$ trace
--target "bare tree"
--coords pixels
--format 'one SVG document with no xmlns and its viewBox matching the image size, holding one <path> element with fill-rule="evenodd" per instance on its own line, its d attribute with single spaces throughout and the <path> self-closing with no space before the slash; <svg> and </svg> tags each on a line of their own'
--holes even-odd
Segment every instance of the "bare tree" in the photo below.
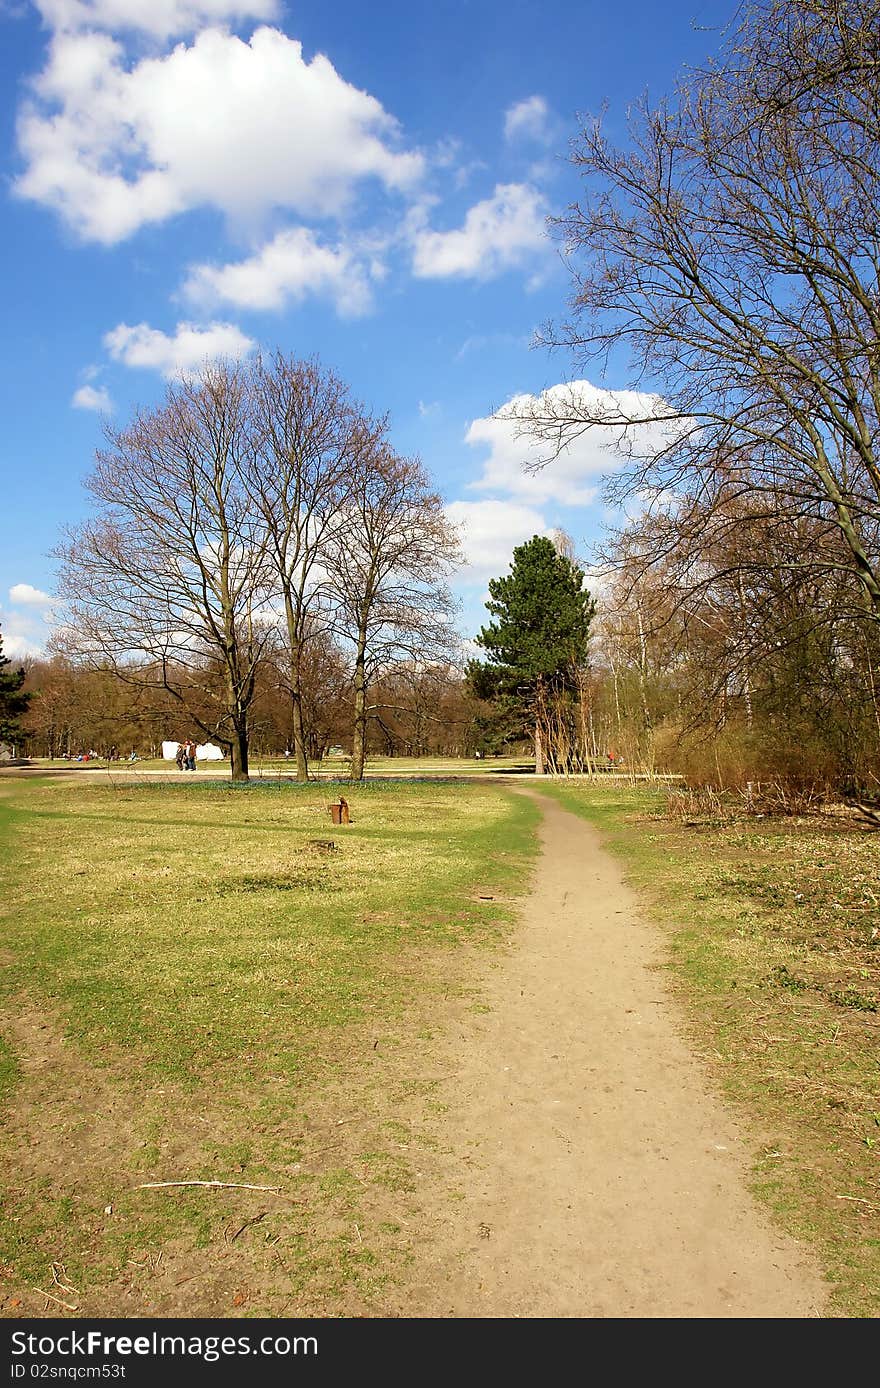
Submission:
<svg viewBox="0 0 880 1388">
<path fill-rule="evenodd" d="M 450 621 L 454 605 L 444 579 L 459 560 L 458 537 L 420 461 L 398 457 L 383 443 L 362 456 L 327 553 L 336 595 L 336 631 L 353 650 L 354 716 L 351 776 L 357 781 L 363 778 L 369 710 L 368 691 L 380 672 L 386 672 L 398 662 L 429 665 L 443 660 L 458 643 Z"/>
<path fill-rule="evenodd" d="M 257 361 L 251 379 L 256 443 L 245 470 L 246 487 L 264 526 L 267 555 L 282 609 L 287 655 L 287 687 L 291 701 L 293 743 L 299 780 L 308 780 L 307 732 L 303 718 L 303 665 L 309 641 L 317 641 L 326 633 L 329 597 L 325 560 L 326 550 L 344 517 L 346 496 L 359 462 L 374 450 L 385 423 L 371 421 L 352 400 L 347 386 L 315 360 L 300 361 L 277 352 L 269 361 Z"/>
<path fill-rule="evenodd" d="M 252 433 L 247 374 L 239 365 L 207 367 L 202 376 L 169 386 L 163 407 L 138 415 L 127 428 L 107 431 L 107 444 L 87 485 L 99 507 L 97 516 L 69 534 L 59 552 L 62 562 L 60 589 L 69 611 L 63 646 L 91 664 L 112 669 L 119 677 L 168 692 L 192 722 L 231 751 L 233 780 L 248 779 L 249 712 L 254 697 L 256 674 L 271 631 L 265 610 L 269 592 L 263 517 L 255 512 L 241 478 L 250 462 Z"/>
<path fill-rule="evenodd" d="M 730 520 L 737 497 L 747 498 L 782 529 L 802 517 L 813 525 L 816 547 L 797 564 L 842 577 L 854 617 L 880 623 L 880 105 L 880 0 L 770 0 L 749 5 L 719 64 L 689 77 L 669 103 L 639 108 L 627 149 L 613 147 L 597 121 L 584 126 L 572 158 L 588 184 L 585 198 L 559 224 L 576 278 L 571 319 L 548 336 L 573 350 L 579 363 L 600 360 L 624 345 L 632 352 L 632 386 L 654 392 L 654 418 L 665 420 L 665 444 L 643 448 L 644 396 L 637 410 L 627 394 L 589 399 L 575 390 L 545 394 L 520 422 L 545 440 L 545 460 L 585 429 L 613 425 L 625 461 L 609 488 L 611 499 L 661 500 L 685 492 L 704 519 L 720 508 Z M 660 555 L 655 545 L 644 553 L 646 566 Z"/>
</svg>

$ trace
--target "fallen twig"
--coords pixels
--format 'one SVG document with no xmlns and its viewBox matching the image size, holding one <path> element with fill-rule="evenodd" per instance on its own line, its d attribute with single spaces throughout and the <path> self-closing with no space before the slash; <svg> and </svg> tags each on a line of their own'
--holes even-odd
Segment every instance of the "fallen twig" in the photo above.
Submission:
<svg viewBox="0 0 880 1388">
<path fill-rule="evenodd" d="M 268 1211 L 264 1210 L 253 1217 L 245 1221 L 234 1233 L 230 1235 L 228 1229 L 224 1231 L 224 1238 L 227 1243 L 233 1243 L 245 1229 L 262 1221 L 267 1216 Z"/>
<path fill-rule="evenodd" d="M 53 1283 L 63 1291 L 69 1295 L 78 1295 L 78 1289 L 61 1278 L 67 1278 L 66 1269 L 62 1263 L 53 1263 L 51 1267 L 53 1279 Z M 59 1270 L 61 1274 L 59 1277 Z"/>
<path fill-rule="evenodd" d="M 278 1186 L 256 1185 L 230 1182 L 195 1180 L 153 1182 L 140 1184 L 134 1188 L 138 1190 L 149 1189 L 161 1189 L 175 1187 L 196 1187 L 218 1189 L 242 1189 L 261 1192 L 278 1193 L 283 1189 Z"/>
<path fill-rule="evenodd" d="M 53 1302 L 72 1312 L 79 1310 L 78 1305 L 69 1303 L 40 1288 L 35 1287 L 33 1290 L 44 1297 L 49 1301 Z"/>
<path fill-rule="evenodd" d="M 867 1200 L 862 1198 L 847 1196 L 849 1195 L 835 1195 L 837 1199 L 865 1205 L 872 1209 L 876 1209 L 877 1207 Z"/>
</svg>

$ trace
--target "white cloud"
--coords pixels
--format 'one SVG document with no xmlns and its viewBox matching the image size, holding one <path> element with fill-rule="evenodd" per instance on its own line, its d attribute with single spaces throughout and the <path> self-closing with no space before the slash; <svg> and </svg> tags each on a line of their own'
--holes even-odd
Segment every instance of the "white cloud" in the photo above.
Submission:
<svg viewBox="0 0 880 1388">
<path fill-rule="evenodd" d="M 617 465 L 621 431 L 609 422 L 625 414 L 629 418 L 649 421 L 630 430 L 630 438 L 642 449 L 657 449 L 668 441 L 670 425 L 662 423 L 663 404 L 659 397 L 646 393 L 604 390 L 582 380 L 550 387 L 539 396 L 523 394 L 514 397 L 494 415 L 474 420 L 466 433 L 466 443 L 488 448 L 481 476 L 469 486 L 472 490 L 496 493 L 538 505 L 553 501 L 569 506 L 589 505 L 595 498 L 599 477 Z M 549 420 L 576 411 L 607 419 L 609 423 L 599 423 L 574 437 L 558 458 L 536 472 L 524 471 L 547 457 L 547 446 L 524 434 L 517 418 L 527 418 L 531 412 Z"/>
<path fill-rule="evenodd" d="M 510 565 L 513 548 L 538 534 L 552 536 L 553 530 L 538 509 L 516 502 L 491 499 L 472 502 L 458 499 L 446 505 L 446 512 L 453 524 L 459 528 L 466 561 L 458 576 L 458 582 L 466 584 L 485 583 L 486 579 L 504 574 Z"/>
<path fill-rule="evenodd" d="M 2 635 L 3 653 L 7 658 L 18 660 L 42 654 L 48 635 L 48 631 L 40 619 L 31 615 L 0 612 L 0 637 Z"/>
<path fill-rule="evenodd" d="M 234 324 L 214 323 L 201 327 L 188 323 L 179 323 L 173 337 L 144 323 L 133 326 L 122 323 L 105 335 L 103 341 L 112 358 L 127 366 L 157 370 L 167 378 L 196 372 L 209 362 L 220 359 L 238 359 L 248 355 L 257 345 L 255 341 L 245 336 Z"/>
<path fill-rule="evenodd" d="M 52 620 L 51 609 L 54 601 L 51 596 L 28 583 L 17 583 L 10 587 L 8 594 L 12 607 L 0 611 L 0 633 L 2 637 L 3 653 L 6 657 L 19 660 L 42 654 L 49 636 L 49 624 Z"/>
<path fill-rule="evenodd" d="M 53 600 L 49 595 L 27 583 L 19 583 L 12 586 L 9 590 L 9 599 L 13 604 L 43 608 L 50 606 Z"/>
<path fill-rule="evenodd" d="M 235 24 L 245 20 L 271 20 L 279 15 L 281 8 L 279 0 L 152 0 L 148 3 L 144 0 L 36 0 L 37 7 L 44 20 L 52 29 L 64 32 L 104 30 L 114 32 L 130 30 L 139 31 L 160 38 L 193 33 L 210 24 Z"/>
<path fill-rule="evenodd" d="M 71 403 L 74 408 L 93 411 L 108 414 L 112 412 L 112 401 L 105 387 L 97 387 L 87 384 L 76 390 L 72 398 Z"/>
<path fill-rule="evenodd" d="M 165 54 L 128 64 L 123 46 L 106 33 L 57 31 L 51 41 L 48 61 L 18 119 L 18 145 L 27 167 L 14 186 L 18 195 L 54 209 L 85 239 L 114 244 L 143 226 L 196 207 L 213 207 L 236 221 L 254 223 L 274 208 L 288 208 L 304 216 L 338 215 L 361 179 L 374 178 L 391 190 L 410 188 L 424 170 L 423 155 L 398 149 L 398 124 L 375 98 L 345 81 L 323 54 L 306 61 L 299 42 L 272 28 L 260 27 L 247 42 L 219 28 L 209 28 Z"/>
<path fill-rule="evenodd" d="M 541 143 L 547 143 L 551 137 L 550 133 L 548 107 L 545 99 L 538 95 L 534 95 L 510 106 L 505 113 L 504 124 L 505 138 L 510 141 L 520 138 L 524 138 Z"/>
<path fill-rule="evenodd" d="M 527 184 L 496 185 L 492 197 L 479 202 L 469 210 L 461 229 L 438 233 L 418 224 L 412 229 L 414 274 L 423 278 L 444 278 L 459 276 L 486 279 L 496 276 L 507 270 L 531 263 L 549 248 L 544 226 L 547 210 L 541 194 Z"/>
<path fill-rule="evenodd" d="M 182 291 L 189 300 L 202 304 L 221 302 L 248 309 L 281 309 L 288 301 L 299 302 L 310 294 L 329 296 L 342 316 L 354 316 L 367 312 L 371 306 L 370 267 L 363 264 L 353 250 L 342 245 L 334 249 L 320 244 L 312 231 L 302 226 L 279 233 L 256 254 L 240 262 L 218 266 L 204 264 L 192 268 Z"/>
</svg>

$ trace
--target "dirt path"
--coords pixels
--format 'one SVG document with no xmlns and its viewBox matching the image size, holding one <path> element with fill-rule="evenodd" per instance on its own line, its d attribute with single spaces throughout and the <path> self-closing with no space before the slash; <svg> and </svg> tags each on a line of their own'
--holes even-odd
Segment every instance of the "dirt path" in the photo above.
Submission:
<svg viewBox="0 0 880 1388">
<path fill-rule="evenodd" d="M 400 1315 L 507 1317 L 801 1317 L 822 1314 L 825 1287 L 807 1252 L 772 1227 L 745 1188 L 751 1149 L 684 1041 L 681 1016 L 664 983 L 660 934 L 640 919 L 636 900 L 590 826 L 543 796 L 543 854 L 512 950 L 485 980 L 486 1013 L 460 1012 L 450 1038 L 443 1133 L 457 1194 L 417 1251 L 412 1285 L 401 1290 Z"/>
</svg>

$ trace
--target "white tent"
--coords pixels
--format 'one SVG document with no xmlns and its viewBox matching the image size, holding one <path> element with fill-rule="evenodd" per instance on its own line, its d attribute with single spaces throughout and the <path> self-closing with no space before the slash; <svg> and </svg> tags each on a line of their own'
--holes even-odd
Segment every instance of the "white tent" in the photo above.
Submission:
<svg viewBox="0 0 880 1388">
<path fill-rule="evenodd" d="M 196 761 L 216 761 L 224 759 L 224 754 L 221 748 L 210 742 L 196 746 Z M 179 744 L 177 741 L 162 741 L 162 756 L 164 760 L 175 761 Z"/>
<path fill-rule="evenodd" d="M 225 755 L 220 747 L 210 743 L 197 745 L 196 753 L 197 761 L 215 761 L 225 759 Z"/>
</svg>

